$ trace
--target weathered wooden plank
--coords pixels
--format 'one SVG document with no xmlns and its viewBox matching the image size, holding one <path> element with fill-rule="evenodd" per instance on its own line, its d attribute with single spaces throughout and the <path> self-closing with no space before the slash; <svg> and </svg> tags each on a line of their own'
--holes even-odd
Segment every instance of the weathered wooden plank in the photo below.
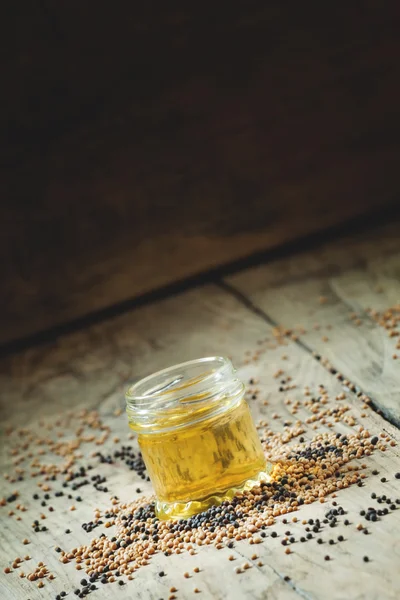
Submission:
<svg viewBox="0 0 400 600">
<path fill-rule="evenodd" d="M 10 131 L 2 147 L 5 167 L 1 173 L 0 278 L 2 282 L 0 343 L 25 336 L 85 315 L 203 271 L 324 228 L 390 202 L 398 197 L 399 63 L 400 46 L 395 26 L 396 10 L 378 11 L 372 2 L 361 12 L 354 4 L 347 7 L 345 20 L 340 7 L 331 7 L 329 20 L 316 2 L 312 10 L 276 3 L 231 3 L 229 12 L 210 3 L 198 10 L 190 6 L 178 11 L 159 2 L 148 7 L 100 2 L 95 9 L 82 2 L 47 4 L 63 33 L 46 44 L 27 75 L 18 77 L 19 100 L 3 95 L 9 108 L 0 111 Z M 19 87 L 30 88 L 28 97 Z M 47 91 L 43 100 L 42 81 Z"/>
<path fill-rule="evenodd" d="M 400 303 L 400 226 L 397 221 L 371 234 L 355 239 L 338 240 L 321 248 L 319 252 L 313 251 L 278 262 L 257 267 L 228 279 L 229 284 L 239 290 L 269 317 L 284 327 L 294 330 L 300 341 L 330 361 L 334 367 L 368 394 L 387 417 L 400 425 L 400 360 L 393 359 L 393 355 L 399 355 L 399 337 L 389 337 L 389 332 L 372 319 L 366 309 L 374 309 L 381 312 Z"/>
<path fill-rule="evenodd" d="M 305 350 L 290 340 L 283 345 L 276 345 L 272 327 L 231 295 L 213 286 L 206 286 L 131 312 L 81 332 L 62 337 L 53 344 L 4 359 L 1 364 L 1 398 L 6 422 L 22 425 L 44 435 L 46 418 L 41 425 L 37 420 L 48 415 L 50 424 L 67 409 L 98 408 L 104 421 L 111 429 L 110 438 L 101 449 L 106 454 L 116 446 L 112 439 L 128 440 L 125 415 L 115 416 L 115 410 L 123 406 L 123 390 L 128 381 L 174 362 L 209 354 L 230 355 L 244 380 L 256 378 L 260 392 L 257 400 L 249 400 L 256 420 L 268 421 L 271 431 L 283 431 L 285 422 L 299 419 L 304 425 L 304 436 L 308 441 L 315 433 L 314 425 L 305 421 L 311 415 L 302 404 L 305 385 L 314 393 L 322 383 L 333 398 L 343 390 L 341 383 Z M 198 548 L 196 555 L 155 556 L 150 565 L 135 573 L 135 579 L 116 591 L 121 598 L 158 598 L 167 596 L 172 585 L 178 588 L 178 598 L 192 598 L 194 586 L 201 590 L 201 598 L 305 598 L 311 600 L 340 600 L 344 597 L 396 598 L 399 581 L 398 569 L 399 549 L 391 533 L 400 525 L 400 511 L 395 511 L 384 520 L 368 525 L 373 534 L 365 536 L 355 528 L 360 519 L 359 511 L 371 503 L 370 493 L 383 487 L 371 475 L 373 468 L 389 478 L 383 489 L 392 497 L 400 496 L 400 482 L 392 477 L 399 464 L 398 447 L 389 447 L 385 453 L 377 452 L 365 459 L 367 466 L 364 486 L 342 490 L 336 499 L 347 511 L 352 526 L 344 527 L 342 522 L 333 530 L 323 530 L 324 546 L 320 547 L 314 542 L 293 544 L 291 555 L 285 555 L 280 536 L 276 540 L 269 536 L 258 546 L 237 543 L 233 549 Z M 121 464 L 96 466 L 96 471 L 106 476 L 110 494 L 99 494 L 90 486 L 79 491 L 84 499 L 73 513 L 67 509 L 73 500 L 61 498 L 51 500 L 56 509 L 46 520 L 49 532 L 35 534 L 29 526 L 36 513 L 31 495 L 37 488 L 33 480 L 3 484 L 6 495 L 17 486 L 28 510 L 19 522 L 8 516 L 0 532 L 1 565 L 28 550 L 35 563 L 43 559 L 58 577 L 39 591 L 13 573 L 2 578 L 3 596 L 15 600 L 25 597 L 51 599 L 62 589 L 70 589 L 78 584 L 82 571 L 75 571 L 73 564 L 60 565 L 53 547 L 57 545 L 67 549 L 85 542 L 89 538 L 79 524 L 90 519 L 95 506 L 104 509 L 109 505 L 109 496 L 116 494 L 123 500 L 135 499 L 138 482 L 144 494 L 150 493 L 150 484 L 141 481 Z M 384 428 L 394 440 L 399 440 L 399 432 L 373 411 L 363 409 L 357 397 L 350 393 L 345 400 L 354 419 L 375 434 Z M 297 540 L 304 530 L 299 521 L 310 517 L 323 519 L 327 507 L 332 508 L 331 499 L 327 503 L 302 506 L 296 524 L 284 525 L 279 518 L 274 528 L 281 536 L 288 526 Z M 284 394 L 279 391 L 280 381 L 274 375 L 280 367 L 296 386 Z M 353 428 L 343 423 L 333 423 L 333 430 L 326 423 L 317 425 L 319 431 L 351 432 Z M 300 402 L 297 417 L 292 416 L 291 406 L 282 401 L 287 397 Z M 234 568 L 247 560 L 253 567 L 241 575 L 234 574 Z M 7 470 L 13 458 L 4 452 L 11 442 L 3 447 L 2 470 Z M 346 543 L 328 546 L 328 538 L 345 535 Z M 186 580 L 182 574 L 196 566 L 201 572 Z M 98 598 L 107 597 L 111 590 L 104 587 L 95 593 Z M 90 455 L 91 447 L 89 443 L 83 450 L 85 461 Z M 255 551 L 264 564 L 261 568 L 252 557 Z M 28 536 L 32 543 L 25 547 L 20 541 Z M 372 558 L 370 564 L 363 563 L 362 557 L 367 554 Z M 168 574 L 164 579 L 156 575 L 162 569 Z M 70 536 L 64 535 L 65 526 L 73 530 Z M 322 558 L 329 553 L 333 560 L 328 563 Z M 340 403 L 333 399 L 328 406 L 338 407 Z M 230 554 L 235 555 L 235 561 L 227 561 Z"/>
</svg>

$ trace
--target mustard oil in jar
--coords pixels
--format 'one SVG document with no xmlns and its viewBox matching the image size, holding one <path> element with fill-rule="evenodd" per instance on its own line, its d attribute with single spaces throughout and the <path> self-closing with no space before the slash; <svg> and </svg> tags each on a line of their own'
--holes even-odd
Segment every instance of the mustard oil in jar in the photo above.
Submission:
<svg viewBox="0 0 400 600">
<path fill-rule="evenodd" d="M 146 466 L 156 494 L 156 511 L 159 518 L 186 518 L 233 497 L 236 492 L 252 488 L 258 481 L 268 479 L 266 460 L 261 445 L 248 405 L 244 398 L 244 385 L 236 377 L 231 362 L 222 358 L 205 358 L 172 367 L 147 378 L 132 386 L 127 394 L 127 411 L 131 428 L 138 433 L 138 440 Z"/>
</svg>

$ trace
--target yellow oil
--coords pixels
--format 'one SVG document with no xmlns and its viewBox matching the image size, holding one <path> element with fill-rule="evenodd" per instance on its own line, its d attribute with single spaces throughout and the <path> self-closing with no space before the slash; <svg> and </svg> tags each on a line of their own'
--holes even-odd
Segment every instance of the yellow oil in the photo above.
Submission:
<svg viewBox="0 0 400 600">
<path fill-rule="evenodd" d="M 139 435 L 138 439 L 147 468 L 157 496 L 156 510 L 159 518 L 186 518 L 232 497 L 237 491 L 251 488 L 256 482 L 266 478 L 266 462 L 259 438 L 246 401 L 242 399 L 233 406 L 222 413 L 171 431 L 154 432 L 147 435 Z"/>
</svg>

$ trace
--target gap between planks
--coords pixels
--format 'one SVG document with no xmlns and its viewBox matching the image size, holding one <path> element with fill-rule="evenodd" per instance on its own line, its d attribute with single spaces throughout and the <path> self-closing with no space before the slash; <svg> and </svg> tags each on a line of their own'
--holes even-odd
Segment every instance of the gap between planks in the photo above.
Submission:
<svg viewBox="0 0 400 600">
<path fill-rule="evenodd" d="M 249 310 L 273 327 L 278 327 L 285 325 L 277 322 L 259 307 L 254 304 L 253 301 L 244 294 L 237 288 L 223 280 L 215 283 L 228 293 L 232 295 Z M 383 413 L 376 403 L 373 397 L 371 397 L 371 402 L 369 402 L 369 406 L 380 416 L 386 421 L 390 423 L 398 429 L 400 429 L 400 420 Z M 316 358 L 313 350 L 305 343 L 301 339 L 291 340 L 308 353 L 327 370 L 330 371 L 324 364 L 324 363 Z M 357 397 L 357 394 L 350 388 L 347 390 Z M 333 365 L 331 366 L 338 372 L 340 371 Z M 346 376 L 344 378 L 351 382 L 350 378 Z M 367 313 L 364 314 L 373 322 Z M 361 393 L 366 393 L 361 388 Z"/>
</svg>

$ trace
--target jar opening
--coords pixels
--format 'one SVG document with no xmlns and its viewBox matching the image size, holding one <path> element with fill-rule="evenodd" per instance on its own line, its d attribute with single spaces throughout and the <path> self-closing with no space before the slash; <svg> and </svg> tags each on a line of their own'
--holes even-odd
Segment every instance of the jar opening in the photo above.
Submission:
<svg viewBox="0 0 400 600">
<path fill-rule="evenodd" d="M 232 364 L 228 359 L 221 357 L 208 357 L 182 363 L 163 370 L 146 377 L 130 387 L 126 393 L 127 411 L 130 425 L 134 430 L 150 433 L 152 429 L 159 431 L 187 425 L 208 417 L 220 410 L 226 409 L 226 405 L 235 401 L 243 394 L 244 385 L 235 377 L 235 371 Z"/>
</svg>

